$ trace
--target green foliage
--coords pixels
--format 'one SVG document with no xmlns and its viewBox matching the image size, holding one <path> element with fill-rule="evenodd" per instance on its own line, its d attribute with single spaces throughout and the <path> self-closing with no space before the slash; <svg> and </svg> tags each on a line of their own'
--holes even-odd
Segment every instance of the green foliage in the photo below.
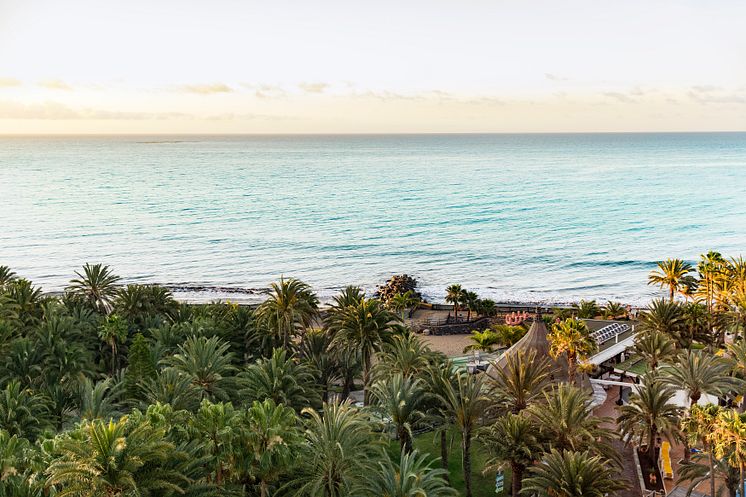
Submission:
<svg viewBox="0 0 746 497">
<path fill-rule="evenodd" d="M 143 335 L 138 332 L 134 337 L 128 352 L 128 356 L 127 360 L 128 366 L 125 375 L 125 384 L 128 396 L 132 398 L 139 398 L 141 386 L 143 382 L 155 378 L 156 374 L 155 362 L 147 341 Z"/>
</svg>

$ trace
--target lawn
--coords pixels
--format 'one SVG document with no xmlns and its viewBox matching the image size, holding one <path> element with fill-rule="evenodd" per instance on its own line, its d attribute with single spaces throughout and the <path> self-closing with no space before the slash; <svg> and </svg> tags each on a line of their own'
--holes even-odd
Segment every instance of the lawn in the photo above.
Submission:
<svg viewBox="0 0 746 497">
<path fill-rule="evenodd" d="M 472 491 L 474 497 L 495 497 L 495 472 L 483 476 L 482 471 L 488 458 L 485 448 L 474 438 L 472 444 Z M 459 495 L 465 495 L 463 473 L 461 461 L 461 437 L 457 432 L 451 431 L 449 435 L 450 448 L 449 455 L 449 469 L 451 485 L 459 491 Z M 415 436 L 414 447 L 421 452 L 427 452 L 434 458 L 433 467 L 440 467 L 440 439 L 430 432 Z M 399 447 L 398 441 L 393 440 L 389 448 L 392 457 L 398 457 Z M 505 481 L 505 488 L 509 493 L 510 483 L 510 475 L 506 472 Z"/>
</svg>

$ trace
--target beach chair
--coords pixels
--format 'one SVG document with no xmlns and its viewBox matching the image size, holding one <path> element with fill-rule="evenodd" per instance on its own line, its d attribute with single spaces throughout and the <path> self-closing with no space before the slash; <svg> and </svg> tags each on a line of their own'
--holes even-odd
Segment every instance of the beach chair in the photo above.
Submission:
<svg viewBox="0 0 746 497">
<path fill-rule="evenodd" d="M 661 456 L 661 472 L 665 479 L 673 479 L 673 471 L 671 459 L 670 455 L 670 451 L 671 447 L 669 441 L 663 441 L 661 445 L 660 458 Z"/>
</svg>

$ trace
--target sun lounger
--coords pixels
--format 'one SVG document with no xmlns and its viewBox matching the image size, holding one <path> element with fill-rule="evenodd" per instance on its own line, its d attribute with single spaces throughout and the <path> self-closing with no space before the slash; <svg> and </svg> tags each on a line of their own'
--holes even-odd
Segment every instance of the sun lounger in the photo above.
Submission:
<svg viewBox="0 0 746 497">
<path fill-rule="evenodd" d="M 673 471 L 670 454 L 670 443 L 667 441 L 663 441 L 661 447 L 661 451 L 660 451 L 662 471 L 663 477 L 667 479 L 673 479 Z"/>
</svg>

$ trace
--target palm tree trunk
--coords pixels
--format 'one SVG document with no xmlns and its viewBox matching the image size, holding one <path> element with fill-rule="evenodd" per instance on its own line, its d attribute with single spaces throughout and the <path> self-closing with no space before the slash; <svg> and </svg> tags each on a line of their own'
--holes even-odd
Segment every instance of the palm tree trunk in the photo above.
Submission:
<svg viewBox="0 0 746 497">
<path fill-rule="evenodd" d="M 440 455 L 442 468 L 446 471 L 445 475 L 445 479 L 450 482 L 449 473 L 448 455 L 447 431 L 443 428 L 440 433 Z"/>
<path fill-rule="evenodd" d="M 575 385 L 575 378 L 576 374 L 575 369 L 575 361 L 573 356 L 569 354 L 567 355 L 568 365 L 568 372 L 569 380 L 570 384 Z"/>
<path fill-rule="evenodd" d="M 114 376 L 116 372 L 117 356 L 116 343 L 114 339 L 113 338 L 111 344 L 112 357 L 112 361 L 111 372 L 112 376 Z"/>
<path fill-rule="evenodd" d="M 369 354 L 365 354 L 364 358 L 363 369 L 363 383 L 364 405 L 368 406 L 369 402 L 369 387 L 371 363 L 371 359 Z"/>
<path fill-rule="evenodd" d="M 511 462 L 511 474 L 512 482 L 511 480 L 512 490 L 512 497 L 519 497 L 520 492 L 522 487 L 523 469 L 521 465 Z"/>
<path fill-rule="evenodd" d="M 464 473 L 465 491 L 465 497 L 472 497 L 471 464 L 470 452 L 471 440 L 471 429 L 465 429 L 462 434 L 462 464 Z"/>
<path fill-rule="evenodd" d="M 260 493 L 261 497 L 269 497 L 269 490 L 267 484 L 263 479 L 260 483 Z"/>
<path fill-rule="evenodd" d="M 398 436 L 400 443 L 400 448 L 404 453 L 408 454 L 412 452 L 412 440 L 410 436 L 408 431 L 402 426 L 398 428 Z"/>
<path fill-rule="evenodd" d="M 714 464 L 714 460 L 712 450 L 708 450 L 708 454 L 710 473 L 710 495 L 715 497 L 715 481 Z"/>
<path fill-rule="evenodd" d="M 746 495 L 744 484 L 744 465 L 742 461 L 740 464 L 739 462 L 739 477 L 740 493 L 741 497 L 745 497 L 743 496 Z"/>
</svg>

